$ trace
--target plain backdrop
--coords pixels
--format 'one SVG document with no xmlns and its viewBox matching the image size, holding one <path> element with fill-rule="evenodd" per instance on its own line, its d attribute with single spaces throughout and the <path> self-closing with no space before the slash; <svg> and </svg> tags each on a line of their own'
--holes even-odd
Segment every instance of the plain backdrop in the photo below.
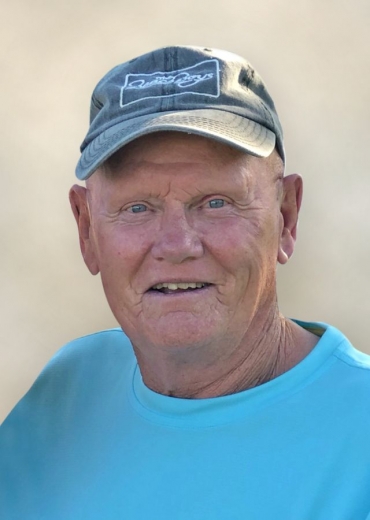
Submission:
<svg viewBox="0 0 370 520">
<path fill-rule="evenodd" d="M 76 231 L 67 196 L 74 179 L 74 168 L 79 156 L 79 146 L 87 130 L 90 95 L 97 81 L 114 65 L 160 46 L 171 44 L 190 44 L 221 48 L 240 54 L 249 59 L 266 81 L 274 99 L 284 127 L 287 156 L 287 173 L 298 172 L 304 176 L 305 190 L 296 251 L 291 261 L 279 271 L 279 297 L 281 309 L 286 315 L 300 319 L 326 321 L 340 328 L 360 350 L 370 352 L 367 326 L 370 319 L 370 222 L 369 128 L 370 38 L 370 2 L 366 0 L 230 0 L 223 2 L 215 0 L 157 1 L 85 0 L 2 0 L 0 23 L 0 62 L 1 78 L 0 119 L 1 238 L 0 421 L 27 390 L 52 354 L 71 338 L 116 325 L 105 301 L 99 278 L 89 275 L 80 256 Z"/>
</svg>

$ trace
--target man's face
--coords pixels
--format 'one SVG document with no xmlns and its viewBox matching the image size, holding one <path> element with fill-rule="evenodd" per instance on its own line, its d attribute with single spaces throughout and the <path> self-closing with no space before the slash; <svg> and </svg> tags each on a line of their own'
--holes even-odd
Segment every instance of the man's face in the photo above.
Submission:
<svg viewBox="0 0 370 520">
<path fill-rule="evenodd" d="M 215 341 L 238 341 L 242 339 L 251 323 L 275 304 L 275 275 L 277 259 L 284 261 L 284 218 L 282 214 L 283 182 L 279 173 L 279 160 L 275 154 L 267 159 L 260 159 L 203 137 L 170 132 L 140 138 L 119 152 L 107 171 L 96 172 L 87 183 L 87 193 L 80 191 L 78 215 L 82 247 L 86 263 L 93 274 L 100 272 L 105 292 L 110 306 L 119 323 L 135 345 L 162 348 L 202 347 Z"/>
</svg>

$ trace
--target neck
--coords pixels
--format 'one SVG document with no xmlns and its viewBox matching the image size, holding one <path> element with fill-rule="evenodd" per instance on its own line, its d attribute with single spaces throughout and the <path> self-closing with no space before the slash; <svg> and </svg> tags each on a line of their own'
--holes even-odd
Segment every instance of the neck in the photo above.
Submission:
<svg viewBox="0 0 370 520">
<path fill-rule="evenodd" d="M 182 353 L 181 360 L 175 358 L 171 355 L 165 356 L 158 356 L 156 364 L 146 362 L 142 356 L 139 349 L 135 349 L 143 379 L 146 385 L 154 391 L 166 395 L 182 398 L 209 398 L 236 393 L 262 384 L 277 377 L 299 363 L 314 347 L 318 341 L 318 337 L 282 316 L 276 309 L 263 323 L 252 323 L 241 342 L 236 345 L 229 341 L 224 341 L 219 350 L 222 354 L 213 363 L 206 364 L 195 361 L 193 356 L 187 360 Z M 203 351 L 202 360 L 206 359 Z M 215 351 L 214 343 L 211 348 Z M 225 353 L 231 354 L 225 357 Z"/>
</svg>

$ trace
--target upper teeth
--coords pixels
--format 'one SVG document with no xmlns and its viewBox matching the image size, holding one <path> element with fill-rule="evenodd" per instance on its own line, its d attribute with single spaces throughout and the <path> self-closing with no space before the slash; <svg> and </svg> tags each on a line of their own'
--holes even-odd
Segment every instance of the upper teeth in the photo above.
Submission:
<svg viewBox="0 0 370 520">
<path fill-rule="evenodd" d="M 153 286 L 153 289 L 157 289 L 167 288 L 171 290 L 184 289 L 192 288 L 193 289 L 197 288 L 201 288 L 205 286 L 205 283 L 195 282 L 189 282 L 187 283 L 160 283 Z"/>
</svg>

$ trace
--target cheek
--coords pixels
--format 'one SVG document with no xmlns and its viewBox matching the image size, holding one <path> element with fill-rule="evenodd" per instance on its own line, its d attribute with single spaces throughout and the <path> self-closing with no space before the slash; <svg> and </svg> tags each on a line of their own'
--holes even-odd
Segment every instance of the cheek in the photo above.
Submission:
<svg viewBox="0 0 370 520">
<path fill-rule="evenodd" d="M 124 262 L 141 255 L 145 247 L 145 239 L 143 233 L 140 233 L 140 230 L 132 229 L 128 229 L 123 226 L 117 225 L 113 225 L 109 227 L 102 227 L 96 234 L 96 241 L 99 260 L 102 265 L 124 261 Z"/>
<path fill-rule="evenodd" d="M 240 219 L 230 224 L 230 221 L 219 222 L 217 226 L 208 227 L 207 232 L 204 233 L 204 240 L 210 253 L 235 280 L 235 283 L 239 284 L 241 290 L 247 284 L 251 283 L 251 278 L 256 281 L 271 275 L 275 270 L 279 240 L 279 222 L 269 216 L 262 220 L 258 215 L 254 218 Z"/>
<path fill-rule="evenodd" d="M 266 245 L 268 242 L 265 231 L 261 223 L 256 220 L 248 219 L 240 219 L 233 221 L 227 220 L 218 222 L 216 226 L 210 226 L 203 230 L 204 241 L 211 253 L 222 262 L 235 268 L 239 265 L 241 267 L 263 258 L 262 251 L 266 249 Z"/>
<path fill-rule="evenodd" d="M 123 290 L 128 289 L 135 285 L 135 278 L 139 272 L 149 247 L 148 241 L 146 236 L 138 230 L 127 230 L 117 225 L 114 229 L 102 230 L 97 234 L 97 252 L 102 281 L 105 289 L 119 297 Z"/>
</svg>

